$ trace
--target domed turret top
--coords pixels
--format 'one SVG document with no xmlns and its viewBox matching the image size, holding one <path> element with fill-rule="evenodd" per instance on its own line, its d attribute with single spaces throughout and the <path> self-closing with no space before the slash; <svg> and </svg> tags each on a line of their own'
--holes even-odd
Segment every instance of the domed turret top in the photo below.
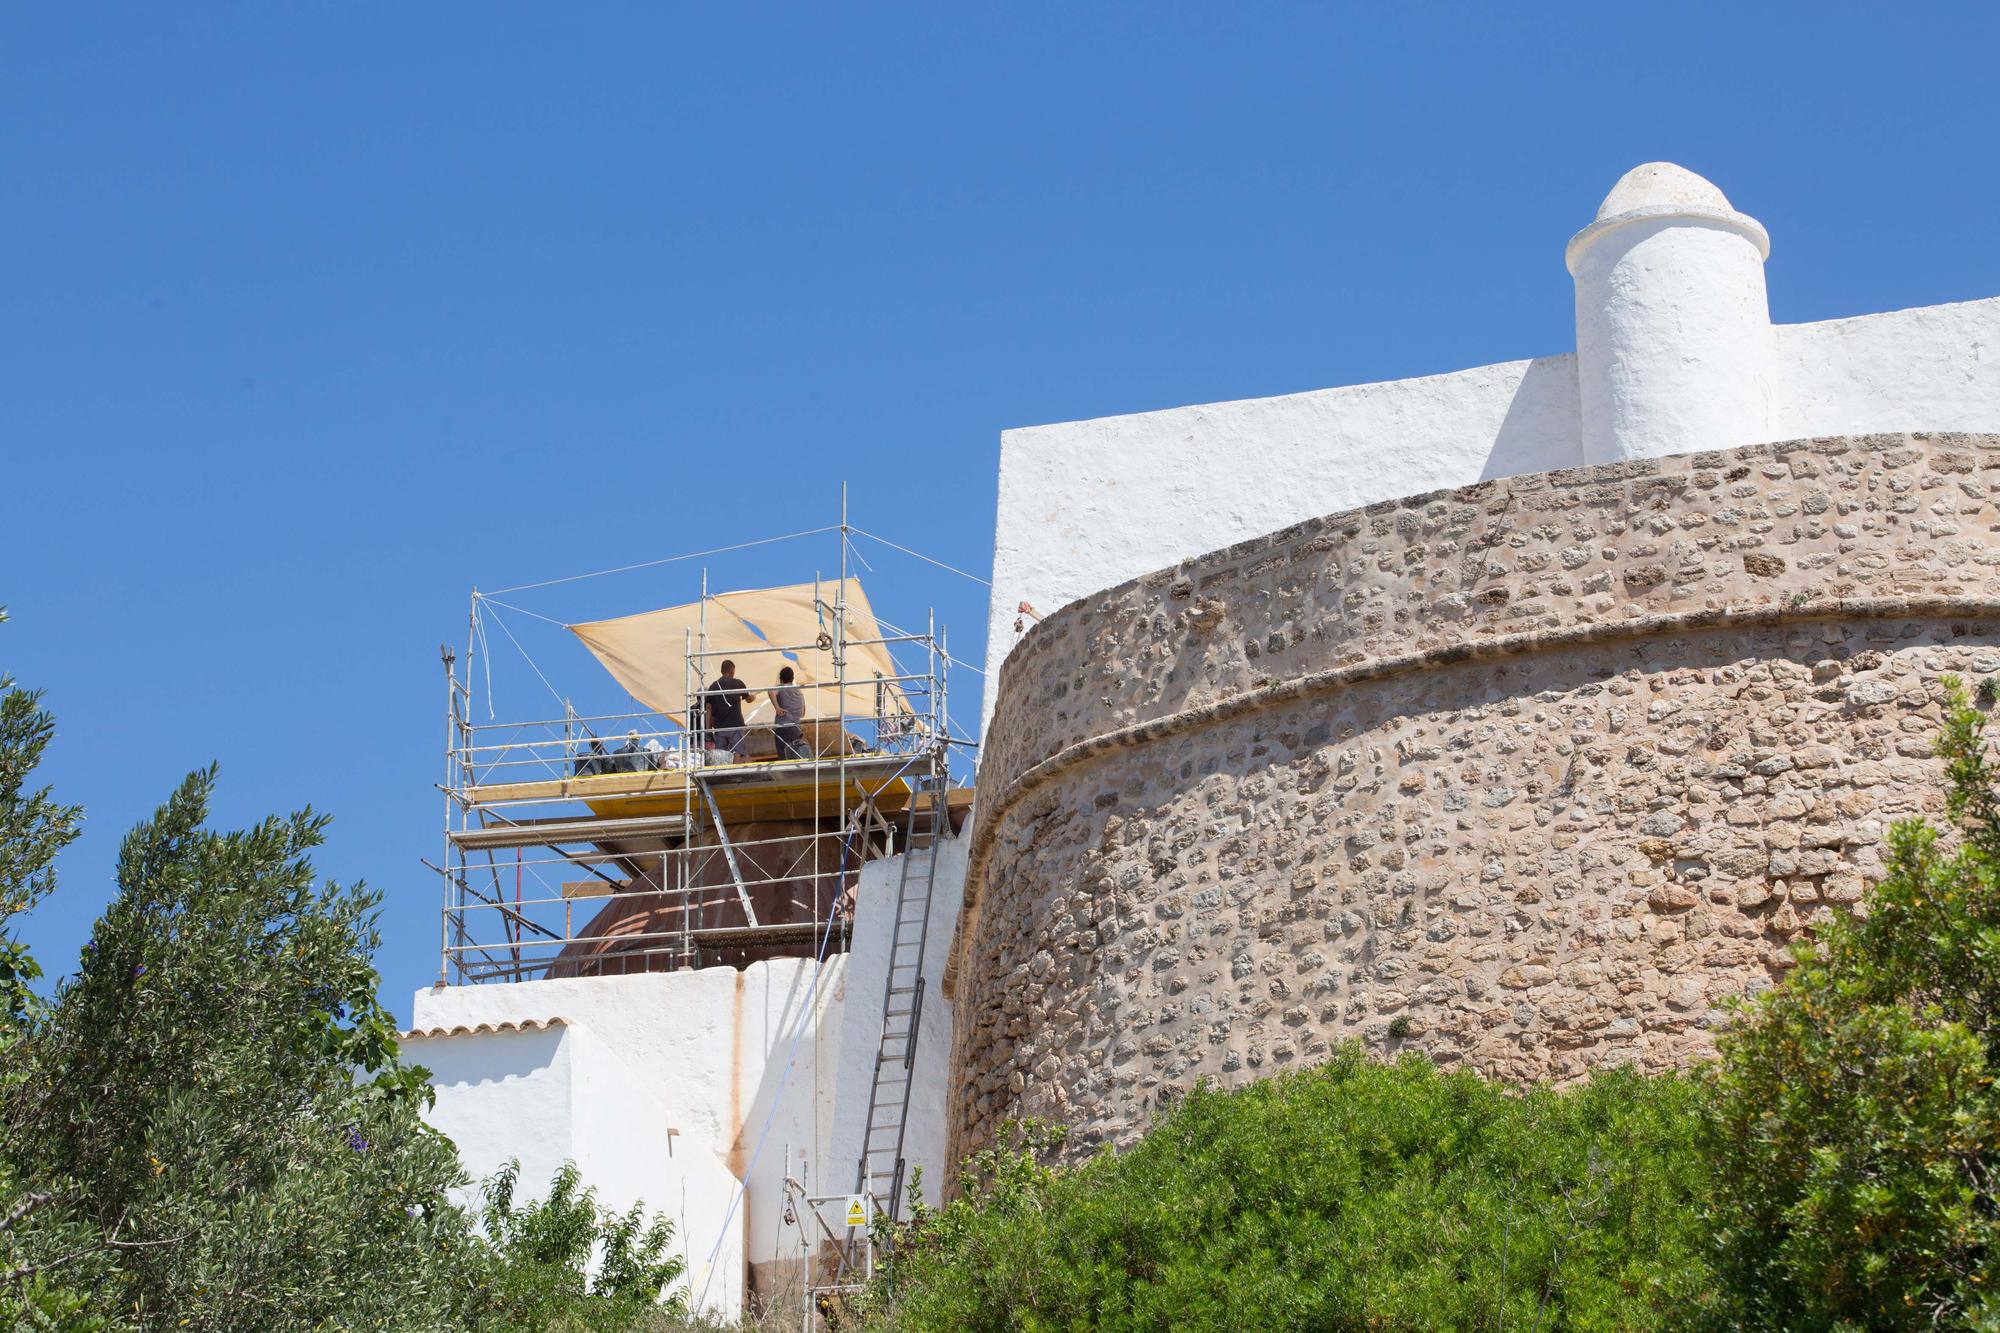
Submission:
<svg viewBox="0 0 2000 1333">
<path fill-rule="evenodd" d="M 1571 239 L 1565 251 L 1566 264 L 1574 276 L 1582 252 L 1607 234 L 1628 224 L 1658 220 L 1689 219 L 1692 226 L 1721 226 L 1739 233 L 1753 243 L 1761 257 L 1769 257 L 1769 236 L 1760 223 L 1735 209 L 1715 184 L 1675 163 L 1650 162 L 1631 169 L 1620 178 L 1597 210 L 1593 223 Z"/>
<path fill-rule="evenodd" d="M 1597 221 L 1647 208 L 1666 206 L 1681 208 L 1691 207 L 1730 212 L 1735 211 L 1720 189 L 1703 177 L 1672 162 L 1651 162 L 1635 167 L 1619 179 L 1595 213 Z"/>
</svg>

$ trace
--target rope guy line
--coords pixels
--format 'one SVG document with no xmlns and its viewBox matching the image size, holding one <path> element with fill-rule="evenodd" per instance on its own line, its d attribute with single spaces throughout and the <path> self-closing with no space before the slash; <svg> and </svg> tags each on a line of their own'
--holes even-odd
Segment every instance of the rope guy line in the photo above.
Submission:
<svg viewBox="0 0 2000 1333">
<path fill-rule="evenodd" d="M 715 555 L 836 531 L 839 525 L 828 525 L 778 536 L 760 539 L 570 576 L 511 586 L 495 590 L 499 593 L 510 593 L 565 584 Z"/>
</svg>

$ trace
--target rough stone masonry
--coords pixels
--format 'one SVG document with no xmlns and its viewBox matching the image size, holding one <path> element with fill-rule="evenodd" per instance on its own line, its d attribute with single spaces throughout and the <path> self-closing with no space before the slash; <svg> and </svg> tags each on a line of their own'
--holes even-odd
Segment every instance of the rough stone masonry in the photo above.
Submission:
<svg viewBox="0 0 2000 1333">
<path fill-rule="evenodd" d="M 1036 1115 L 1072 1125 L 1071 1153 L 1141 1134 L 1164 1094 L 1206 1077 L 1228 1084 L 1309 1064 L 1346 1037 L 1511 1079 L 1576 1077 L 1595 1065 L 1677 1066 L 1708 1051 L 1718 1001 L 1766 986 L 1788 966 L 1787 945 L 1826 913 L 1861 901 L 1892 821 L 1941 806 L 1934 742 L 1944 675 L 2000 672 L 2000 437 L 1938 434 L 1818 439 L 1508 478 L 1319 518 L 1096 594 L 1047 617 L 1009 657 L 983 760 L 965 911 L 950 976 L 957 1018 L 951 1161 L 988 1143 L 1008 1116 Z"/>
</svg>

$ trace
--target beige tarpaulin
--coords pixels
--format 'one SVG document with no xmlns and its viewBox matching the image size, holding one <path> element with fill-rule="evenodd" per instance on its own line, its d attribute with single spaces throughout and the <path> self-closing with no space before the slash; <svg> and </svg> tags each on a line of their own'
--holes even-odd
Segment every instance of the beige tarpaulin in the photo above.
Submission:
<svg viewBox="0 0 2000 1333">
<path fill-rule="evenodd" d="M 734 657 L 738 676 L 759 696 L 775 684 L 780 667 L 791 665 L 806 696 L 808 717 L 827 718 L 839 713 L 854 721 L 874 718 L 878 708 L 877 674 L 891 680 L 899 673 L 885 646 L 867 641 L 882 637 L 875 617 L 857 578 L 845 583 L 846 650 L 844 705 L 830 647 L 835 633 L 833 606 L 840 589 L 839 581 L 713 595 L 701 602 L 569 627 L 634 698 L 686 725 L 689 694 L 718 675 L 722 654 Z M 882 712 L 908 712 L 902 690 L 891 683 L 880 689 Z M 768 701 L 760 698 L 757 713 L 768 713 Z M 698 659 L 689 667 L 690 644 Z"/>
</svg>

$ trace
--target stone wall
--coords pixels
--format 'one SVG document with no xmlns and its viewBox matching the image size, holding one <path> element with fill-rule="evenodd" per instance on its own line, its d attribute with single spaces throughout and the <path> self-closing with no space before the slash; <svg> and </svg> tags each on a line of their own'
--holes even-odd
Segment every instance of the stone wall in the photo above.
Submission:
<svg viewBox="0 0 2000 1333">
<path fill-rule="evenodd" d="M 1310 1063 L 1349 1036 L 1511 1078 L 1575 1076 L 1595 1064 L 1677 1065 L 1706 1051 L 1717 1001 L 1768 984 L 1787 964 L 1786 944 L 1824 912 L 1860 899 L 1893 819 L 1937 809 L 1938 675 L 2000 671 L 2000 436 L 1894 435 L 1805 441 L 1511 478 L 1326 516 L 1074 602 L 1041 623 L 1008 659 L 984 752 L 964 911 L 947 985 L 956 994 L 954 1159 L 988 1142 L 1006 1116 L 1035 1115 L 1074 1125 L 1073 1151 L 1142 1132 L 1163 1093 L 1208 1075 L 1226 1084 Z"/>
</svg>

